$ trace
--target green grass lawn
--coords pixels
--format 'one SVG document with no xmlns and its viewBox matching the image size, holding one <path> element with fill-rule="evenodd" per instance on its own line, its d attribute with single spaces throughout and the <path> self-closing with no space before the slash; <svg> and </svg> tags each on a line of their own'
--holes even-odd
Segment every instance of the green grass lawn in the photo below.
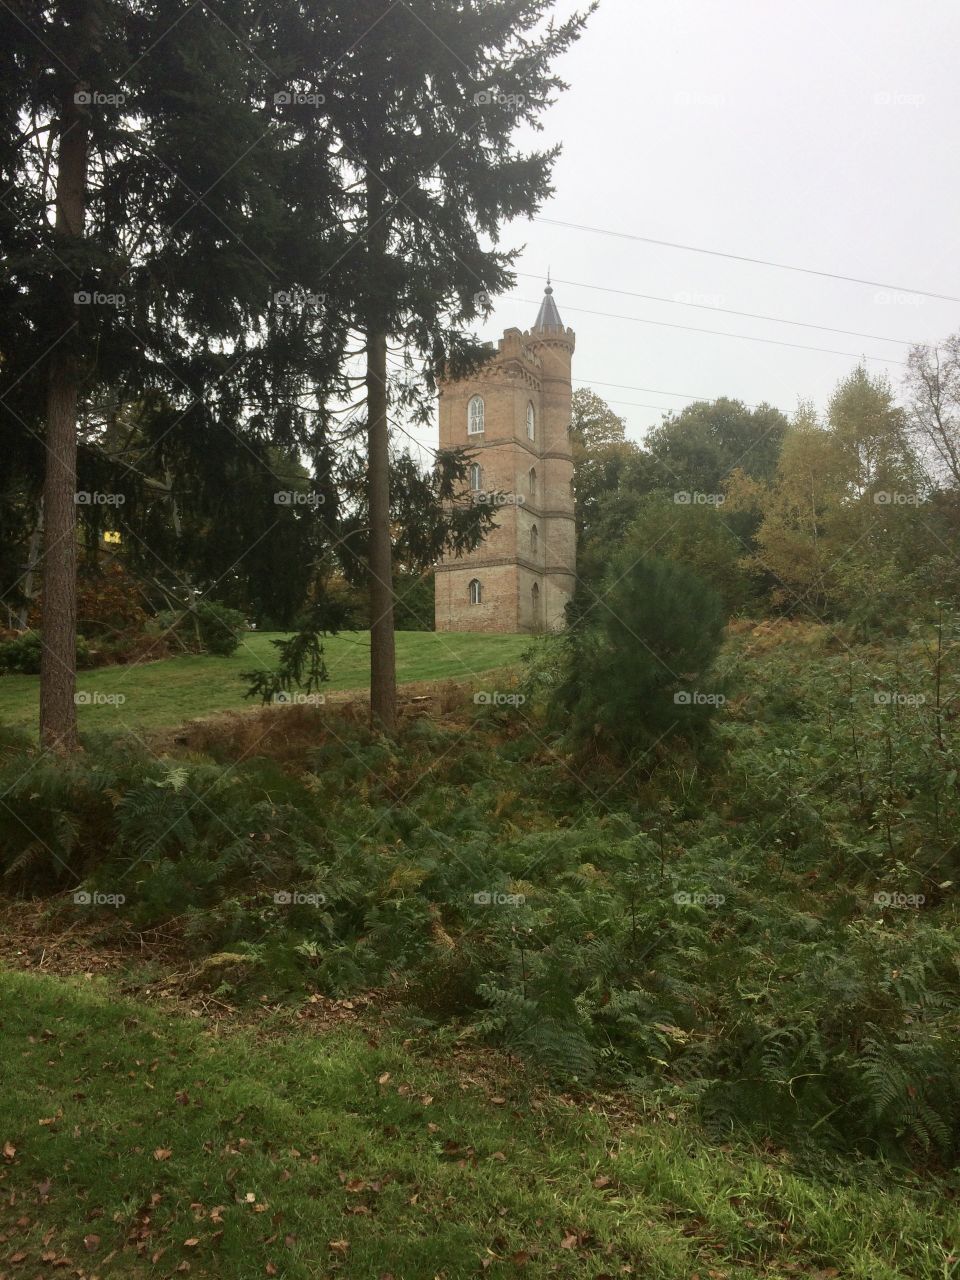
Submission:
<svg viewBox="0 0 960 1280">
<path fill-rule="evenodd" d="M 105 982 L 0 971 L 0 1016 L 4 1045 L 0 1079 L 0 1274 L 117 1277 L 277 1277 L 306 1280 L 338 1276 L 408 1280 L 526 1277 L 763 1280 L 951 1280 L 960 1211 L 934 1182 L 923 1187 L 906 1172 L 863 1166 L 801 1172 L 782 1154 L 713 1142 L 670 1115 L 612 1123 L 603 1110 L 556 1097 L 534 1097 L 500 1059 L 459 1061 L 420 1035 L 416 1050 L 395 1031 L 350 1025 L 313 1031 L 290 1010 L 267 1015 L 255 1030 L 205 1023 L 115 997 Z"/>
<path fill-rule="evenodd" d="M 230 658 L 202 655 L 188 655 L 140 665 L 99 668 L 78 673 L 77 690 L 99 695 L 123 695 L 125 702 L 79 705 L 78 716 L 81 731 L 113 732 L 122 728 L 151 729 L 175 726 L 186 719 L 257 704 L 243 698 L 246 685 L 239 673 L 276 665 L 276 652 L 271 643 L 279 633 L 246 634 L 238 651 Z M 465 678 L 516 662 L 530 638 L 522 635 L 461 633 L 397 632 L 398 679 L 402 682 L 450 678 Z M 331 679 L 327 687 L 330 691 L 367 688 L 369 671 L 369 635 L 362 633 L 343 633 L 327 640 L 325 647 Z M 0 724 L 34 729 L 38 716 L 39 676 L 0 676 Z"/>
</svg>

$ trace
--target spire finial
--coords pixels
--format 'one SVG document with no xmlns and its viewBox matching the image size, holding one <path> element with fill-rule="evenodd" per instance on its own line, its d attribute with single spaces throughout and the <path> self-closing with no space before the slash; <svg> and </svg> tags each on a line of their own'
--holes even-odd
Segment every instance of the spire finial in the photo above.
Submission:
<svg viewBox="0 0 960 1280">
<path fill-rule="evenodd" d="M 542 333 L 555 330 L 563 330 L 563 325 L 553 297 L 554 291 L 552 285 L 552 272 L 548 268 L 547 281 L 543 298 L 533 331 Z"/>
</svg>

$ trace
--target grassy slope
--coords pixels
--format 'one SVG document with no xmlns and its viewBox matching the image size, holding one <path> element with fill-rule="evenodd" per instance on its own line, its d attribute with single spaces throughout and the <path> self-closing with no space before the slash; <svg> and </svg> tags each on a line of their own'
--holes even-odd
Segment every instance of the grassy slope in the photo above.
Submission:
<svg viewBox="0 0 960 1280">
<path fill-rule="evenodd" d="M 128 725 L 139 728 L 158 728 L 176 725 L 185 719 L 252 705 L 242 697 L 246 686 L 239 673 L 276 665 L 276 652 L 270 642 L 278 635 L 264 633 L 247 635 L 237 653 L 229 658 L 201 655 L 180 657 L 134 666 L 118 666 L 79 672 L 77 690 L 125 696 L 123 705 L 88 705 L 78 707 L 81 731 L 114 731 Z M 398 678 L 403 682 L 448 678 L 464 678 L 515 662 L 530 640 L 527 636 L 409 632 L 397 632 Z M 325 642 L 331 691 L 366 687 L 368 682 L 369 644 L 368 633 L 343 633 Z M 39 677 L 10 675 L 0 678 L 0 723 L 32 729 L 38 715 Z"/>
<path fill-rule="evenodd" d="M 245 1277 L 393 1276 L 397 1280 L 478 1275 L 589 1278 L 631 1275 L 653 1280 L 840 1277 L 847 1280 L 944 1280 L 956 1271 L 947 1242 L 960 1225 L 956 1206 L 888 1179 L 881 1190 L 865 1168 L 849 1179 L 798 1173 L 783 1156 L 717 1146 L 668 1118 L 615 1128 L 597 1109 L 531 1098 L 516 1077 L 482 1079 L 472 1063 L 456 1074 L 412 1053 L 393 1033 L 339 1027 L 335 1034 L 312 1034 L 287 1013 L 253 1031 L 213 1032 L 202 1023 L 112 998 L 104 985 L 34 975 L 0 973 L 0 1018 L 4 1043 L 0 1081 L 0 1247 L 0 1275 L 36 1275 L 39 1262 L 72 1259 L 71 1275 Z"/>
</svg>

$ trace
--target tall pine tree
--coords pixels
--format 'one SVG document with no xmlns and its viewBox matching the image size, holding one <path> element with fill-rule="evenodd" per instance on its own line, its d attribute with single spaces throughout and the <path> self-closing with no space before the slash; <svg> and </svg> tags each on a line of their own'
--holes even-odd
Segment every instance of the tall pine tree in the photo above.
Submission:
<svg viewBox="0 0 960 1280">
<path fill-rule="evenodd" d="M 324 80 L 340 166 L 343 218 L 358 240 L 343 262 L 353 325 L 363 336 L 369 465 L 369 571 L 371 614 L 371 716 L 388 733 L 396 727 L 396 705 L 388 441 L 390 393 L 388 350 L 395 343 L 415 376 L 394 398 L 425 415 L 438 371 L 462 372 L 483 359 L 484 350 L 463 331 L 484 310 L 487 300 L 510 285 L 513 254 L 495 248 L 504 222 L 535 213 L 550 192 L 550 174 L 558 149 L 521 151 L 513 139 L 522 124 L 536 126 L 553 93 L 564 86 L 551 64 L 580 35 L 587 13 L 578 13 L 562 24 L 549 20 L 553 0 L 503 0 L 478 6 L 474 0 L 419 0 L 415 7 L 382 0 L 357 0 L 339 10 L 339 44 L 347 51 Z"/>
<path fill-rule="evenodd" d="M 7 265 L 0 287 L 0 481 L 43 468 L 41 741 L 51 749 L 70 750 L 76 745 L 75 682 L 76 456 L 78 425 L 104 394 L 140 405 L 156 450 L 179 438 L 197 457 L 225 447 L 295 447 L 310 437 L 312 415 L 303 395 L 324 397 L 338 386 L 345 327 L 329 270 L 350 244 L 338 218 L 327 118 L 311 99 L 303 53 L 306 37 L 324 36 L 332 4 L 312 0 L 308 25 L 300 6 L 280 0 L 265 17 L 236 0 L 210 7 L 168 0 L 146 8 L 127 0 L 30 0 L 0 10 L 0 175 L 6 195 L 0 209 L 0 243 Z M 317 281 L 326 278 L 327 306 L 316 304 Z"/>
</svg>

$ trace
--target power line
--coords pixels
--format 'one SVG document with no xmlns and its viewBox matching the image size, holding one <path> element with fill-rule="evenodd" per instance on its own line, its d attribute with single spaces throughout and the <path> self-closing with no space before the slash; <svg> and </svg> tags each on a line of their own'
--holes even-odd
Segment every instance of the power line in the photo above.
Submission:
<svg viewBox="0 0 960 1280">
<path fill-rule="evenodd" d="M 624 401 L 612 398 L 604 398 L 604 403 L 611 405 L 618 405 L 632 407 L 638 407 L 655 410 L 664 413 L 672 412 L 670 407 L 638 402 L 632 402 Z"/>
<path fill-rule="evenodd" d="M 690 302 L 674 298 L 651 295 L 605 286 L 594 285 L 583 282 L 554 278 L 554 282 L 574 287 L 611 293 L 676 306 L 683 306 L 776 323 L 819 330 L 844 336 L 850 336 L 893 343 L 900 345 L 919 345 L 916 341 L 895 338 L 847 330 L 779 317 L 741 311 L 711 304 Z M 536 273 L 516 272 L 519 276 L 540 280 L 542 276 Z"/>
<path fill-rule="evenodd" d="M 789 264 L 648 237 L 635 234 L 543 217 L 536 217 L 534 221 L 546 224 L 618 238 L 697 253 L 830 279 L 921 296 L 943 301 L 960 302 L 960 297 L 942 294 L 920 289 L 910 289 L 902 286 Z"/>
<path fill-rule="evenodd" d="M 598 316 L 648 325 L 743 340 L 820 353 L 832 354 L 853 359 L 866 359 L 883 363 L 905 366 L 906 362 L 886 357 L 879 357 L 832 349 L 828 349 L 750 335 L 731 333 L 704 328 L 580 308 L 565 304 L 565 310 L 589 315 Z M 508 295 L 508 299 L 535 307 L 536 301 L 519 298 L 514 295 Z"/>
<path fill-rule="evenodd" d="M 623 389 L 670 396 L 695 401 L 713 403 L 722 398 L 736 399 L 734 397 L 712 397 L 687 393 L 679 393 L 657 388 L 651 388 L 626 384 L 617 384 L 594 379 L 574 378 L 573 381 L 589 386 L 605 386 Z M 747 404 L 741 401 L 747 409 L 758 409 L 758 405 Z M 644 406 L 668 411 L 666 406 Z"/>
</svg>

